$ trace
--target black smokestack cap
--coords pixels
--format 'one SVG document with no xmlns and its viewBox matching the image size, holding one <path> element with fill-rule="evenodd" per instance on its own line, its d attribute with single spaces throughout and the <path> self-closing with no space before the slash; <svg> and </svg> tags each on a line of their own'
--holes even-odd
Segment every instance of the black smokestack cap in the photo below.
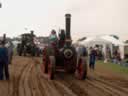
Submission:
<svg viewBox="0 0 128 96">
<path fill-rule="evenodd" d="M 6 34 L 3 34 L 3 39 L 6 39 Z"/>
<path fill-rule="evenodd" d="M 6 34 L 3 34 L 3 44 L 7 43 L 6 42 Z"/>
<path fill-rule="evenodd" d="M 65 15 L 66 23 L 66 27 L 65 25 L 66 29 L 66 39 L 71 39 L 70 29 L 71 25 L 71 14 L 67 14 Z"/>
<path fill-rule="evenodd" d="M 30 31 L 32 36 L 34 34 L 34 30 L 33 30 Z"/>
</svg>

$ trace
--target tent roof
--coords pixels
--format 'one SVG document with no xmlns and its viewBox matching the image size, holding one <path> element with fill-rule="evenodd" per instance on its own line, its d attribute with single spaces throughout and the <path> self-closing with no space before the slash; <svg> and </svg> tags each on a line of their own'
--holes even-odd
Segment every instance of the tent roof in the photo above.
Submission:
<svg viewBox="0 0 128 96">
<path fill-rule="evenodd" d="M 118 45 L 124 45 L 124 43 L 119 40 L 118 40 L 111 36 L 107 35 L 103 36 L 101 36 L 89 37 L 85 40 L 81 42 L 78 43 L 86 45 L 85 44 L 87 45 L 98 44 L 113 44 L 117 46 Z"/>
<path fill-rule="evenodd" d="M 108 41 L 115 45 L 124 45 L 124 43 L 122 41 L 118 40 L 115 38 L 111 36 L 108 35 L 100 37 L 103 38 L 103 39 Z"/>
</svg>

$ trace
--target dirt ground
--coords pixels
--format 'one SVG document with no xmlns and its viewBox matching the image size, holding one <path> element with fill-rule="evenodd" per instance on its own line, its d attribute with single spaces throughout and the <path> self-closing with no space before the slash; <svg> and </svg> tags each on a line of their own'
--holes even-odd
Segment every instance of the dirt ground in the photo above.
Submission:
<svg viewBox="0 0 128 96">
<path fill-rule="evenodd" d="M 10 73 L 10 77 L 11 77 L 9 81 L 3 80 L 5 81 L 0 81 L 0 96 L 128 96 L 128 81 L 127 76 L 121 75 L 122 74 L 117 74 L 100 66 L 97 66 L 95 72 L 88 70 L 88 76 L 86 80 L 77 80 L 73 75 L 63 74 L 59 74 L 57 75 L 55 80 L 48 80 L 42 76 L 42 74 L 40 70 L 40 66 L 41 62 L 40 62 L 39 58 L 23 57 L 15 56 L 11 65 L 9 65 Z"/>
</svg>

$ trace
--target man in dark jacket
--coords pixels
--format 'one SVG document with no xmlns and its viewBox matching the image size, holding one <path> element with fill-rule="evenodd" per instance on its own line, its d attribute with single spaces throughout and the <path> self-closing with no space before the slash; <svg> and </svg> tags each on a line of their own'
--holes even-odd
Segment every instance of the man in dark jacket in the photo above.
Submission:
<svg viewBox="0 0 128 96">
<path fill-rule="evenodd" d="M 94 69 L 93 70 L 95 69 L 95 65 L 96 55 L 97 54 L 95 49 L 91 47 L 90 50 L 90 56 L 89 65 L 90 69 Z"/>
<path fill-rule="evenodd" d="M 3 72 L 4 73 L 5 73 L 6 80 L 9 80 L 9 76 L 8 65 L 8 55 L 7 48 L 4 47 L 4 42 L 2 41 L 0 41 L 0 80 L 3 80 L 4 78 Z"/>
</svg>

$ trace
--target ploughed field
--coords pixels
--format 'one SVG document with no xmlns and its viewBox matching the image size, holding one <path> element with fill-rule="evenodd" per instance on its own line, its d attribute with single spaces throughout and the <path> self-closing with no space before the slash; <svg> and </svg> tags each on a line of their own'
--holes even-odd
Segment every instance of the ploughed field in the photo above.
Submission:
<svg viewBox="0 0 128 96">
<path fill-rule="evenodd" d="M 123 75 L 116 74 L 108 70 L 103 70 L 105 69 L 100 66 L 95 66 L 97 67 L 95 71 L 95 72 L 88 70 L 88 78 L 85 80 L 78 80 L 72 75 L 71 75 L 64 73 L 60 73 L 57 75 L 55 80 L 48 80 L 42 76 L 42 74 L 40 68 L 41 62 L 41 58 L 24 57 L 14 56 L 13 61 L 11 65 L 9 65 L 10 75 L 10 79 L 9 81 L 3 80 L 5 81 L 0 81 L 0 96 L 128 96 L 128 80 L 126 76 L 121 76 Z"/>
</svg>

